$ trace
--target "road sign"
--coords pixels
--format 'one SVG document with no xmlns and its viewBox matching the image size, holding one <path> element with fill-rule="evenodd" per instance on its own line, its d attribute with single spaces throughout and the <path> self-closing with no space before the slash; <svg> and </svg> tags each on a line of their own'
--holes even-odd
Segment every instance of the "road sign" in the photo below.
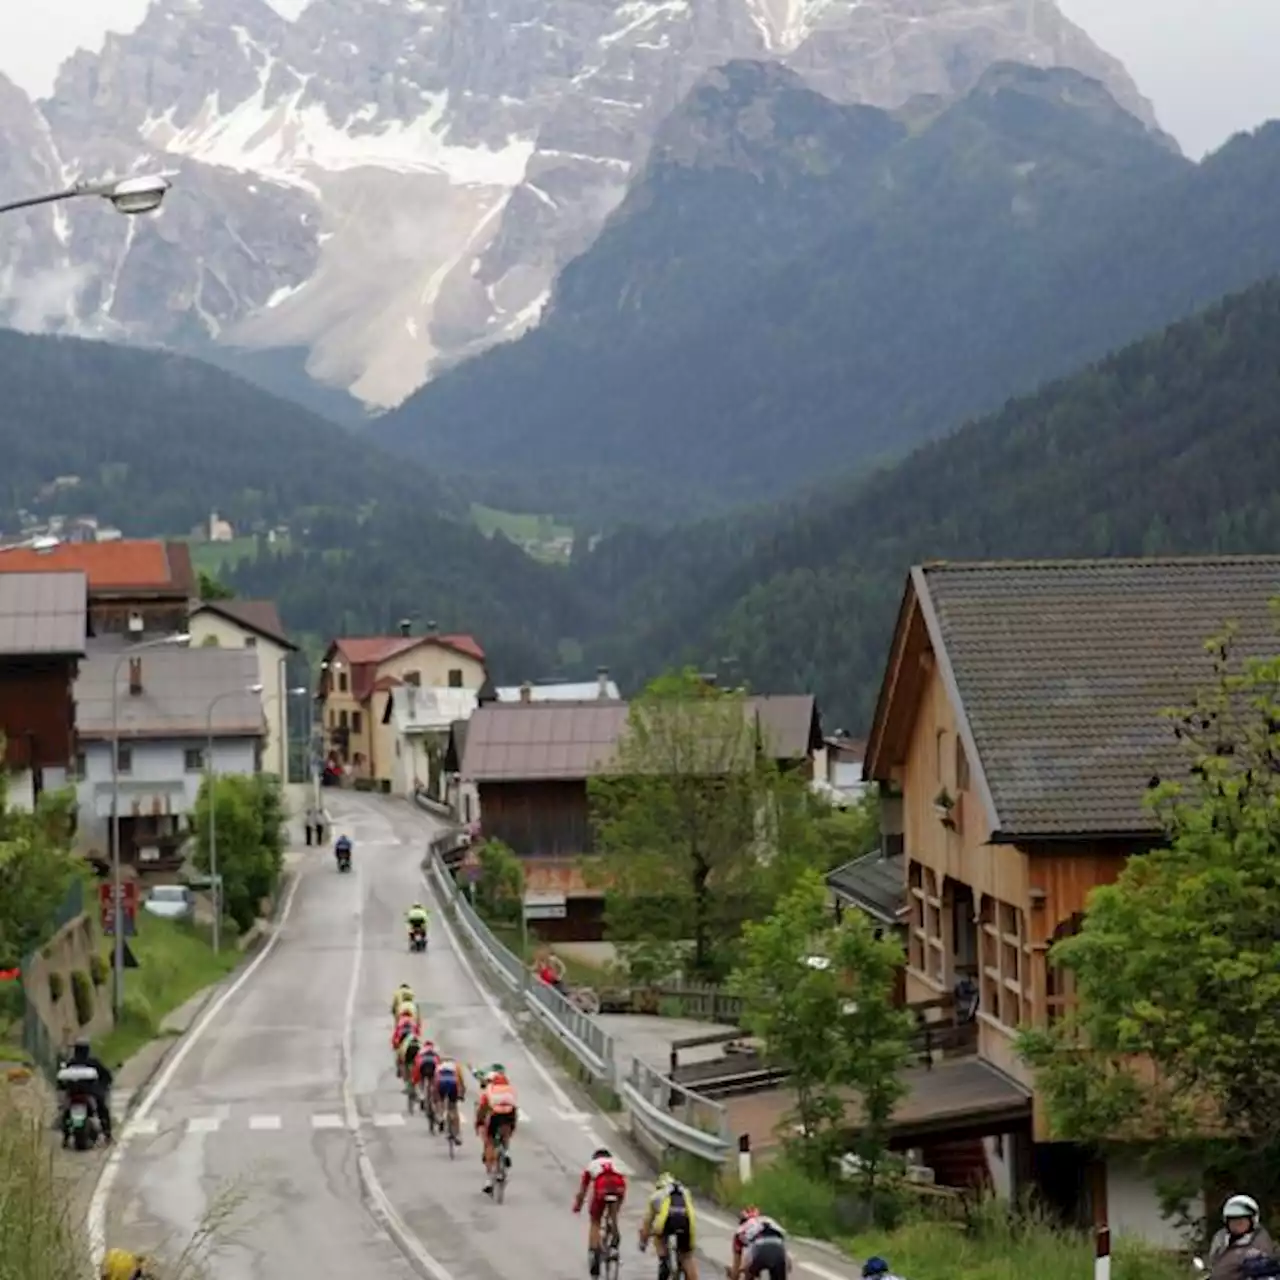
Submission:
<svg viewBox="0 0 1280 1280">
<path fill-rule="evenodd" d="M 563 893 L 556 891 L 530 891 L 525 894 L 523 906 L 525 920 L 541 920 L 564 919 L 567 915 L 567 899 Z"/>
<path fill-rule="evenodd" d="M 136 880 L 122 882 L 121 907 L 125 928 L 125 937 L 132 936 L 136 933 L 136 916 L 138 897 L 138 888 Z M 101 924 L 103 933 L 108 936 L 114 936 L 115 916 L 112 882 L 104 882 L 98 886 Z"/>
</svg>

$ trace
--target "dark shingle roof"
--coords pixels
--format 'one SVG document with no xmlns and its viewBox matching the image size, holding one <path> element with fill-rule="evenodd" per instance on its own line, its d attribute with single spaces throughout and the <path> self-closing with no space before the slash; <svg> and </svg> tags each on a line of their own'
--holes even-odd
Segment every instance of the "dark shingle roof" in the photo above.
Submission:
<svg viewBox="0 0 1280 1280">
<path fill-rule="evenodd" d="M 1176 560 L 1119 560 L 929 565 L 920 572 L 993 802 L 1001 835 L 1022 837 L 1150 833 L 1157 828 L 1143 801 L 1152 777 L 1184 778 L 1188 760 L 1161 711 L 1187 705 L 1213 677 L 1204 642 L 1230 622 L 1238 624 L 1237 655 L 1269 655 L 1280 652 L 1270 601 L 1280 593 L 1280 557 L 1226 557 Z"/>
<path fill-rule="evenodd" d="M 827 885 L 841 897 L 854 904 L 882 923 L 894 925 L 899 923 L 899 910 L 905 902 L 905 883 L 904 854 L 885 856 L 881 850 L 876 851 L 842 865 L 829 873 L 826 878 Z"/>
<path fill-rule="evenodd" d="M 270 600 L 240 599 L 236 598 L 199 602 L 194 611 L 207 610 L 295 652 L 298 648 L 289 639 L 275 602 Z"/>
<path fill-rule="evenodd" d="M 40 572 L 0 573 L 0 656 L 11 657 L 46 655 L 82 656 L 86 645 L 87 581 L 84 572 Z"/>
<path fill-rule="evenodd" d="M 813 695 L 756 695 L 747 700 L 748 706 L 754 708 L 758 716 L 764 743 L 777 760 L 802 760 L 811 749 L 821 745 L 820 731 L 815 735 L 813 731 L 816 705 Z"/>
</svg>

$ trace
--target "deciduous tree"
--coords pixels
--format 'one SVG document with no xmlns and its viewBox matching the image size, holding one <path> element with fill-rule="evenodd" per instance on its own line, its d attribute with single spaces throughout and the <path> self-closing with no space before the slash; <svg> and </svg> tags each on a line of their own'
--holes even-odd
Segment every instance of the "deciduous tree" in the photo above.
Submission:
<svg viewBox="0 0 1280 1280">
<path fill-rule="evenodd" d="M 1058 1027 L 1023 1037 L 1023 1052 L 1037 1068 L 1059 1136 L 1100 1145 L 1127 1139 L 1150 1143 L 1158 1164 L 1173 1150 L 1193 1153 L 1211 1178 L 1217 1175 L 1273 1204 L 1280 1203 L 1280 940 L 1280 659 L 1236 661 L 1229 634 L 1211 643 L 1214 679 L 1190 709 L 1171 714 L 1172 730 L 1187 749 L 1186 776 L 1162 783 L 1151 798 L 1167 829 L 1167 846 L 1130 860 L 1115 885 L 1094 891 L 1079 934 L 1056 945 L 1050 959 L 1074 976 L 1079 1006 Z"/>
<path fill-rule="evenodd" d="M 222 881 L 222 903 L 224 912 L 243 930 L 253 925 L 263 899 L 275 892 L 284 865 L 283 809 L 278 781 L 265 775 L 225 774 L 213 778 L 213 802 L 216 806 L 216 831 L 218 871 Z M 197 868 L 210 872 L 210 788 L 206 777 L 198 796 L 194 816 Z"/>
</svg>

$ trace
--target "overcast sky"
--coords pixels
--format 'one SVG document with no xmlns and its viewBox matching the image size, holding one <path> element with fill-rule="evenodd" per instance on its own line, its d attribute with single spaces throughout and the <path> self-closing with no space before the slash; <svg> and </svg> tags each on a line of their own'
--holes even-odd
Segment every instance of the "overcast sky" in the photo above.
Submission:
<svg viewBox="0 0 1280 1280">
<path fill-rule="evenodd" d="M 1163 126 L 1195 157 L 1215 147 L 1234 132 L 1280 116 L 1280 0 L 1059 0 L 1061 8 L 1126 65 L 1142 90 L 1153 102 Z M 128 30 L 139 21 L 149 0 L 0 0 L 0 69 L 33 94 L 48 92 L 58 63 L 79 45 L 97 48 L 106 29 Z M 307 0 L 270 0 L 282 12 L 292 17 Z"/>
</svg>

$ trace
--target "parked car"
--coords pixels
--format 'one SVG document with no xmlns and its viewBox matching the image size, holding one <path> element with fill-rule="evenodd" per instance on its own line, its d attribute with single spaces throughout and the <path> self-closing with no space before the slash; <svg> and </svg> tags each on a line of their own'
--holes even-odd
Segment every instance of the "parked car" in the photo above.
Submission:
<svg viewBox="0 0 1280 1280">
<path fill-rule="evenodd" d="M 157 885 L 150 888 L 143 902 L 143 909 L 154 916 L 173 920 L 190 919 L 194 913 L 194 895 L 190 889 L 182 885 Z"/>
</svg>

